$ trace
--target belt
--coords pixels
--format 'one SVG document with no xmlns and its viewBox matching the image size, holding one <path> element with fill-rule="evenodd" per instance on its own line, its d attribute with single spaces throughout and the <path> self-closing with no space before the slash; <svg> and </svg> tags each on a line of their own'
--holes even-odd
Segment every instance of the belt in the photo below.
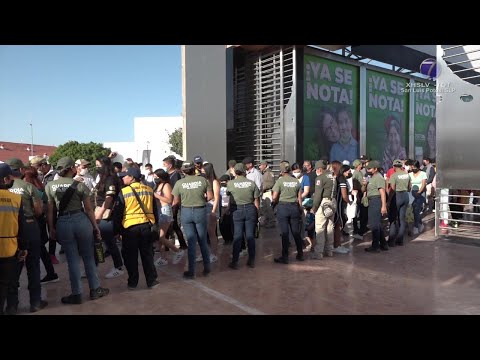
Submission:
<svg viewBox="0 0 480 360">
<path fill-rule="evenodd" d="M 321 199 L 324 200 L 322 199 L 331 200 L 333 199 L 330 197 L 325 197 L 323 198 Z"/>
<path fill-rule="evenodd" d="M 236 204 L 232 204 L 232 207 L 241 207 L 254 206 L 254 204 L 252 203 L 248 203 L 250 204 L 241 204 L 243 205 Z"/>
<path fill-rule="evenodd" d="M 187 206 L 182 206 L 183 208 L 194 209 L 205 208 L 206 205 L 202 205 L 204 206 L 191 206 L 193 207 Z"/>
<path fill-rule="evenodd" d="M 298 202 L 287 202 L 281 201 L 277 203 L 279 204 L 277 205 L 297 205 L 298 207 Z"/>
<path fill-rule="evenodd" d="M 59 216 L 62 216 L 71 215 L 83 212 L 82 208 L 77 210 L 70 211 L 59 213 L 58 217 Z"/>
<path fill-rule="evenodd" d="M 405 193 L 409 191 L 407 191 L 396 191 L 396 193 Z"/>
</svg>

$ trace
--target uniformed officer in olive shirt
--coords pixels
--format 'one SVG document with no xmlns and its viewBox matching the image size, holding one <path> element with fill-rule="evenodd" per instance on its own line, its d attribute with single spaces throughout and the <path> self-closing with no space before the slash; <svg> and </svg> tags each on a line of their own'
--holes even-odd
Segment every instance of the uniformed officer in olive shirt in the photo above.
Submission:
<svg viewBox="0 0 480 360">
<path fill-rule="evenodd" d="M 396 199 L 396 204 L 399 223 L 399 229 L 396 238 L 389 238 L 388 245 L 392 247 L 396 245 L 403 245 L 403 241 L 406 227 L 406 212 L 409 202 L 409 196 L 408 194 L 411 189 L 411 180 L 409 174 L 401 168 L 404 166 L 401 160 L 398 159 L 393 162 L 395 172 L 390 178 L 389 182 L 391 186 L 391 190 Z"/>
<path fill-rule="evenodd" d="M 181 222 L 187 237 L 188 247 L 188 271 L 184 272 L 184 277 L 190 279 L 195 278 L 195 258 L 196 242 L 198 241 L 202 255 L 204 268 L 203 273 L 206 277 L 210 272 L 210 254 L 207 243 L 206 202 L 213 199 L 213 192 L 209 181 L 201 176 L 195 176 L 195 166 L 193 162 L 184 162 L 181 168 L 186 177 L 176 182 L 172 192 L 174 196 L 173 205 L 181 204 Z"/>
<path fill-rule="evenodd" d="M 372 230 L 372 245 L 364 250 L 366 251 L 375 253 L 380 251 L 379 249 L 386 251 L 388 247 L 383 233 L 383 229 L 381 223 L 382 216 L 387 214 L 386 195 L 386 183 L 384 178 L 378 171 L 380 165 L 378 161 L 372 159 L 366 167 L 367 174 L 371 176 L 370 180 L 367 182 L 364 178 L 362 189 L 362 191 L 367 191 L 368 203 L 368 217 L 370 229 Z"/>
<path fill-rule="evenodd" d="M 258 219 L 258 216 L 260 191 L 255 183 L 245 177 L 246 170 L 243 163 L 237 163 L 234 167 L 236 178 L 228 182 L 227 187 L 227 193 L 230 194 L 230 212 L 232 213 L 234 224 L 234 232 L 233 255 L 232 261 L 228 266 L 233 269 L 238 269 L 238 262 L 244 231 L 248 247 L 248 258 L 247 265 L 252 268 L 255 266 L 255 241 L 254 234 Z"/>
<path fill-rule="evenodd" d="M 274 259 L 276 263 L 289 264 L 289 231 L 291 231 L 295 241 L 297 249 L 297 254 L 296 259 L 299 261 L 304 261 L 303 250 L 303 242 L 300 233 L 300 223 L 302 209 L 301 207 L 302 201 L 300 189 L 300 184 L 297 179 L 290 175 L 291 168 L 289 162 L 282 162 L 280 165 L 280 176 L 273 188 L 273 203 L 277 203 L 277 221 L 281 228 L 282 244 L 282 256 Z"/>
</svg>

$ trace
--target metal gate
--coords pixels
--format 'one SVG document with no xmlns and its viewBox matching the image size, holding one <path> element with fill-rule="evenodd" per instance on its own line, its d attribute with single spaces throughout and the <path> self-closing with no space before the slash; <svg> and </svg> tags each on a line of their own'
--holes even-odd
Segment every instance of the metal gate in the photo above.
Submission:
<svg viewBox="0 0 480 360">
<path fill-rule="evenodd" d="M 452 235 L 456 237 L 472 239 L 480 239 L 480 174 L 480 168 L 474 158 L 480 136 L 480 131 L 478 125 L 478 115 L 480 111 L 480 71 L 480 45 L 442 45 L 437 47 L 437 120 L 437 161 L 438 169 L 437 178 L 435 227 L 436 235 Z"/>
<path fill-rule="evenodd" d="M 294 47 L 285 47 L 276 46 L 260 51 L 246 53 L 241 64 L 234 65 L 234 138 L 227 141 L 235 141 L 232 146 L 234 158 L 238 161 L 247 156 L 253 156 L 255 163 L 263 159 L 269 162 L 274 171 L 278 171 L 278 164 L 286 157 L 285 144 L 286 129 L 285 124 L 285 110 L 294 93 L 295 51 Z"/>
</svg>

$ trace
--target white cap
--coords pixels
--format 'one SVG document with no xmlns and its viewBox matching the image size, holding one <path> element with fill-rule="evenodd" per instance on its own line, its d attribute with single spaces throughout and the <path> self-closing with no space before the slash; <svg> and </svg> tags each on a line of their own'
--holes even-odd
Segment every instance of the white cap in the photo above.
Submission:
<svg viewBox="0 0 480 360">
<path fill-rule="evenodd" d="M 347 165 L 350 166 L 350 162 L 348 160 L 344 160 L 342 163 L 343 165 Z"/>
</svg>

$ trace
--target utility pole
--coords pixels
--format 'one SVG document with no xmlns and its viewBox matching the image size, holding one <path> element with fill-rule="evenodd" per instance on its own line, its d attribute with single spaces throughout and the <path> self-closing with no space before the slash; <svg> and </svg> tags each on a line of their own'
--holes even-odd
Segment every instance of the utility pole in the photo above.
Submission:
<svg viewBox="0 0 480 360">
<path fill-rule="evenodd" d="M 31 121 L 30 120 L 31 134 L 31 154 L 32 158 L 34 156 L 33 141 L 33 125 Z"/>
</svg>

